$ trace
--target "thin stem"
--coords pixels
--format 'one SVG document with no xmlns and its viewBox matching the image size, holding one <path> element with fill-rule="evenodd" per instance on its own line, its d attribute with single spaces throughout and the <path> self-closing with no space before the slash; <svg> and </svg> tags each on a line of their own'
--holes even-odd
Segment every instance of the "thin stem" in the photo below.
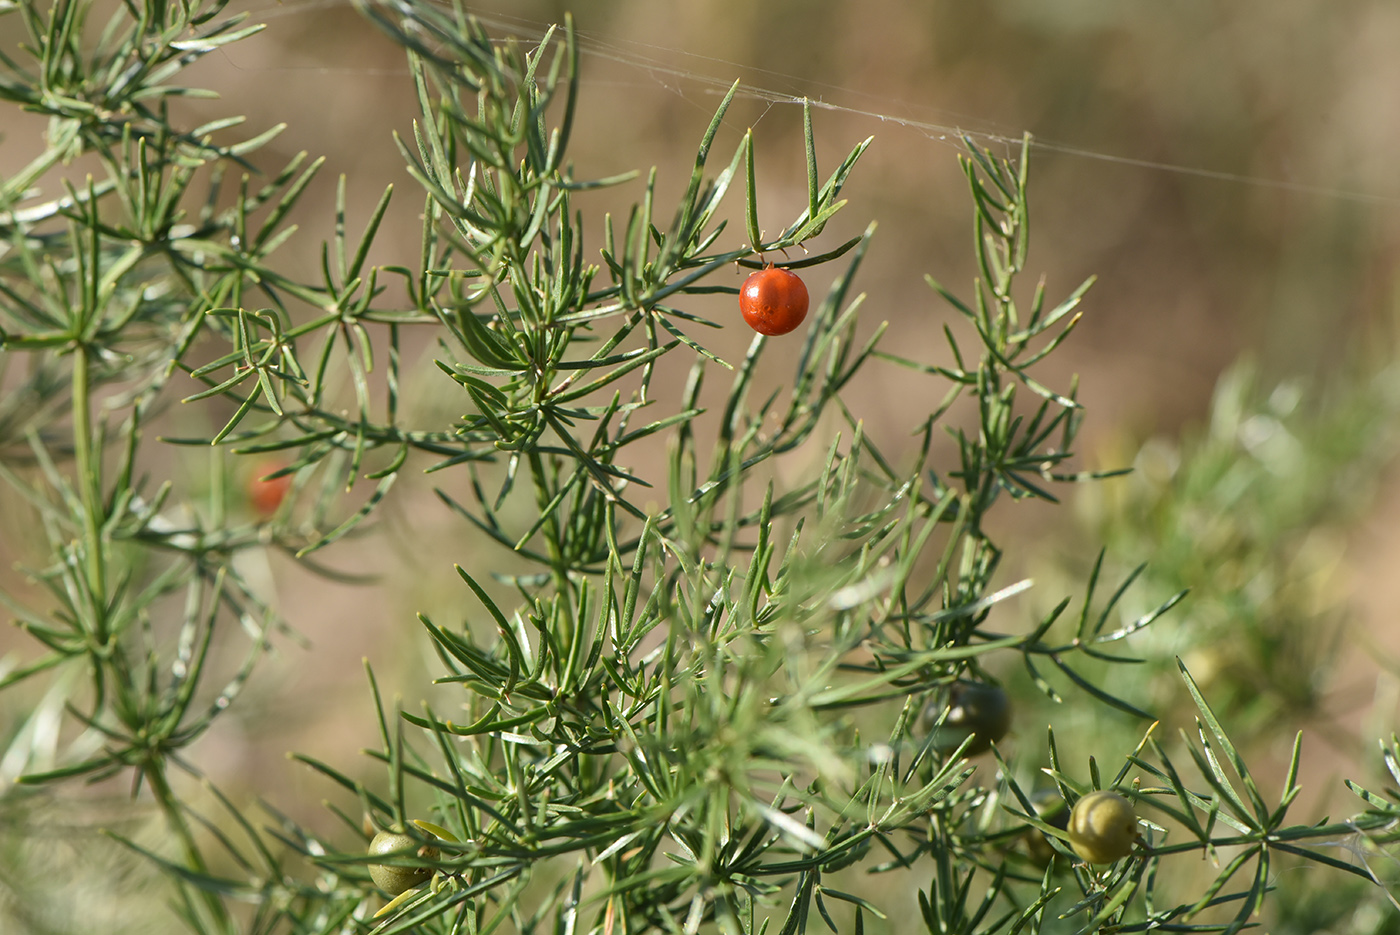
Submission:
<svg viewBox="0 0 1400 935">
<path fill-rule="evenodd" d="M 158 805 L 166 818 L 168 825 L 177 838 L 188 868 L 196 873 L 208 875 L 208 868 L 195 842 L 193 834 L 181 810 L 179 798 L 170 787 L 165 770 L 165 760 L 157 755 L 147 760 L 142 769 L 142 773 Z M 216 893 L 201 887 L 195 887 L 212 916 L 224 931 L 232 931 L 229 915 L 222 901 Z"/>
<path fill-rule="evenodd" d="M 102 646 L 107 641 L 106 596 L 106 558 L 102 532 L 106 517 L 102 496 L 101 463 L 100 453 L 94 453 L 90 372 L 90 348 L 80 342 L 75 349 L 72 379 L 72 409 L 76 480 L 82 504 L 87 565 L 93 599 L 93 637 L 95 646 Z"/>
</svg>

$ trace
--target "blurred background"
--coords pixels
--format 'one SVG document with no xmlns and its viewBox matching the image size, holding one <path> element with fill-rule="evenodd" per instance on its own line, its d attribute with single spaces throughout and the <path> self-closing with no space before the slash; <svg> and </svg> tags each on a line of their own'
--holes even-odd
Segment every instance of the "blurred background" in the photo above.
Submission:
<svg viewBox="0 0 1400 935">
<path fill-rule="evenodd" d="M 1162 521 L 1150 499 L 1200 449 L 1250 450 L 1257 432 L 1292 424 L 1300 398 L 1336 405 L 1291 432 L 1304 450 L 1341 418 L 1361 443 L 1329 447 L 1283 490 L 1309 504 L 1287 529 L 1257 524 L 1247 534 L 1257 552 L 1296 539 L 1272 570 L 1280 582 L 1311 581 L 1298 627 L 1348 624 L 1355 634 L 1303 719 L 1325 734 L 1341 723 L 1361 736 L 1394 729 L 1397 710 L 1384 673 L 1400 653 L 1400 481 L 1391 464 L 1397 398 L 1385 376 L 1392 356 L 1400 231 L 1400 6 L 1389 0 L 1186 0 L 1170 4 L 1069 0 L 743 2 L 739 0 L 466 3 L 496 34 L 535 39 L 572 11 L 583 51 L 580 112 L 570 150 L 578 179 L 642 169 L 640 180 L 578 200 L 585 213 L 623 215 L 642 196 L 646 170 L 657 165 L 658 204 L 669 205 L 685 185 L 696 146 L 722 94 L 736 78 L 744 85 L 716 140 L 711 170 L 724 165 L 750 126 L 756 138 L 761 223 L 774 231 L 806 205 L 801 97 L 812 98 L 819 170 L 824 178 L 860 139 L 875 137 L 843 193 L 849 202 L 813 249 L 827 249 L 879 222 L 859 279 L 866 331 L 887 319 L 886 348 L 919 360 L 947 360 L 941 328 L 953 316 L 922 279 L 927 273 L 966 296 L 974 274 L 969 196 L 957 160 L 959 131 L 1007 157 L 1032 133 L 1030 281 L 1044 271 L 1052 301 L 1096 274 L 1077 333 L 1042 369 L 1042 383 L 1064 388 L 1076 372 L 1087 411 L 1080 466 L 1150 468 L 1068 509 L 1017 510 L 1017 529 L 1043 545 L 1047 603 L 1082 586 L 1082 567 L 1055 559 L 1117 541 L 1132 565 L 1135 524 Z M 410 707 L 423 672 L 437 672 L 413 613 L 455 623 L 468 602 L 450 563 L 472 560 L 463 522 L 441 514 L 427 480 L 397 488 L 383 525 L 401 561 L 377 588 L 330 584 L 272 556 L 248 558 L 312 650 L 286 643 L 236 711 L 201 741 L 202 768 L 222 783 L 274 796 L 310 822 L 325 785 L 283 757 L 291 749 L 346 766 L 360 747 L 376 744 L 361 659 L 372 659 L 387 695 L 403 691 Z M 300 208 L 300 231 L 281 258 L 312 277 L 334 217 L 336 176 L 347 175 L 350 227 L 358 230 L 388 183 L 398 191 L 370 262 L 416 264 L 422 201 L 389 132 L 410 136 L 417 105 L 403 57 L 345 2 L 259 1 L 230 5 L 269 25 L 262 34 L 207 57 L 186 75 L 221 98 L 187 103 L 189 123 L 246 113 L 249 134 L 284 121 L 289 128 L 258 158 L 273 170 L 303 149 L 328 161 Z M 850 397 L 886 453 L 908 451 L 906 428 L 943 396 L 943 385 L 892 367 L 870 366 Z M 1220 376 L 1244 358 L 1252 375 L 1238 397 L 1275 423 L 1223 422 L 1211 409 Z M 6 113 L 4 171 L 21 163 L 39 126 Z M 383 551 L 347 544 L 326 554 L 339 568 L 363 572 Z M 456 399 L 434 400 L 434 374 L 425 372 L 420 405 L 455 415 Z M 1191 582 L 1186 571 L 1142 598 L 1152 604 Z M 1373 757 L 1375 739 L 1337 744 L 1348 759 Z M 713 341 L 721 353 L 743 348 L 747 338 L 736 330 Z M 741 219 L 718 244 L 729 250 L 746 240 Z M 732 297 L 693 309 L 722 321 Z M 1188 518 L 1179 529 L 1183 554 L 1199 544 Z M 1230 511 L 1205 493 L 1200 507 L 1214 519 Z M 1284 473 L 1260 456 L 1260 483 Z M 820 295 L 836 270 L 807 277 Z M 1352 693 L 1331 704 L 1337 683 Z"/>
</svg>

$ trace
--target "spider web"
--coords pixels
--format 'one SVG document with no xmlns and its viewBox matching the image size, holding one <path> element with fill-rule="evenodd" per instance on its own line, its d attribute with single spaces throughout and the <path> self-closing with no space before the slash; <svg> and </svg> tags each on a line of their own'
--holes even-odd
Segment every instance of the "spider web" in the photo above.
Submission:
<svg viewBox="0 0 1400 935">
<path fill-rule="evenodd" d="M 813 108 L 837 112 L 909 130 L 933 142 L 961 148 L 959 141 L 965 135 L 990 148 L 1003 148 L 1009 157 L 1019 150 L 1026 128 L 1005 126 L 979 116 L 917 104 L 841 85 L 666 46 L 575 29 L 581 55 L 619 65 L 708 114 L 713 111 L 696 100 L 697 96 L 718 98 L 727 92 L 737 73 L 757 75 L 761 83 L 741 82 L 735 97 L 777 106 L 800 106 L 809 99 Z M 1072 142 L 1032 136 L 1032 150 L 1144 170 L 1350 202 L 1384 206 L 1400 205 L 1398 196 L 1139 157 L 1076 145 Z M 240 65 L 237 46 L 222 51 L 234 69 L 256 71 L 311 71 L 322 74 L 409 75 L 408 69 L 316 64 Z M 247 10 L 256 22 L 310 15 L 352 5 L 350 0 L 279 0 L 275 4 L 255 6 Z M 540 40 L 551 24 L 540 20 L 496 12 L 475 14 L 490 29 L 526 39 Z M 625 83 L 585 77 L 581 81 L 594 86 Z"/>
</svg>

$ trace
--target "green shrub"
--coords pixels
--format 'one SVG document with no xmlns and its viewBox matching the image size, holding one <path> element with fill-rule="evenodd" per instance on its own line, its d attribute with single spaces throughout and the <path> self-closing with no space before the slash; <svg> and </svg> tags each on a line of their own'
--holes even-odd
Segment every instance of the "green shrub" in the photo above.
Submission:
<svg viewBox="0 0 1400 935">
<path fill-rule="evenodd" d="M 402 152 L 424 195 L 422 247 L 416 266 L 373 266 L 369 257 L 392 193 L 386 191 L 359 238 L 347 233 L 345 180 L 319 280 L 302 282 L 278 263 L 291 212 L 321 165 L 301 158 L 255 182 L 253 158 L 276 130 L 225 143 L 236 118 L 185 130 L 168 116 L 180 69 L 254 31 L 218 3 L 127 2 L 100 31 L 78 0 L 11 9 L 29 34 L 19 60 L 5 59 L 0 96 L 49 119 L 44 153 L 1 186 L 3 349 L 13 390 L 0 413 L 1 473 L 21 498 L 33 587 L 5 599 L 37 650 L 0 682 L 32 702 L 3 759 L 11 815 L 72 801 L 71 781 L 129 780 L 136 804 L 102 824 L 165 881 L 140 891 L 200 932 L 767 932 L 925 927 L 929 932 L 1236 931 L 1254 922 L 1283 868 L 1305 859 L 1378 892 L 1366 862 L 1396 841 L 1397 795 L 1356 791 L 1359 813 L 1347 820 L 1292 824 L 1299 745 L 1277 794 L 1266 798 L 1196 682 L 1180 669 L 1198 728 L 1178 741 L 1156 736 L 1142 698 L 1099 674 L 1133 665 L 1127 645 L 1183 597 L 1151 592 L 1144 612 L 1123 616 L 1127 581 L 1106 583 L 1097 563 L 1085 591 L 1023 627 L 1002 623 L 1029 582 L 1005 581 L 1004 550 L 1030 543 L 994 540 L 987 515 L 1092 478 L 1069 465 L 1082 412 L 1073 390 L 1044 386 L 1033 370 L 1073 330 L 1088 282 L 1061 300 L 1017 290 L 1028 247 L 1027 146 L 1010 162 L 965 141 L 979 275 L 969 294 L 929 281 L 959 321 L 943 365 L 880 350 L 883 328 L 862 328 L 854 283 L 873 232 L 833 246 L 821 239 L 868 139 L 822 181 L 806 108 L 807 206 L 771 240 L 758 220 L 752 133 L 716 173 L 709 152 L 734 88 L 702 134 L 688 186 L 673 210 L 656 204 L 654 171 L 625 223 L 575 210 L 576 193 L 633 179 L 576 180 L 566 154 L 577 113 L 578 49 L 569 23 L 532 46 L 495 40 L 472 18 L 427 2 L 364 4 L 364 12 L 408 53 L 422 112 Z M 463 623 L 419 618 L 455 711 L 387 709 L 371 672 L 381 740 L 375 777 L 301 755 L 322 778 L 338 828 L 319 832 L 293 819 L 270 787 L 262 814 L 244 813 L 189 756 L 287 629 L 243 571 L 240 554 L 273 547 L 319 570 L 320 550 L 362 533 L 408 470 L 463 477 L 471 498 L 438 495 L 486 543 L 459 572 Z M 1005 708 L 992 673 L 1019 662 L 1047 700 L 1140 720 L 1136 744 L 1065 762 L 1051 734 L 1045 761 L 1002 761 Z M 756 269 L 780 257 L 809 281 L 815 305 L 801 331 L 785 338 L 754 337 L 740 360 L 707 345 L 717 323 L 694 311 L 705 293 L 733 294 L 732 266 Z M 841 393 L 865 366 L 897 366 L 945 393 L 933 411 L 910 412 L 916 451 L 884 455 Z M 1099 867 L 1077 861 L 1055 816 L 1091 789 L 1112 787 L 1130 799 L 1143 823 L 1131 856 Z M 450 393 L 458 417 L 416 423 L 404 399 L 406 334 L 431 333 L 436 395 Z M 7 924 L 48 932 L 53 885 L 33 878 L 6 893 Z M 251 504 L 235 481 L 272 456 L 292 483 Z M 6 862 L 19 866 L 56 823 L 8 823 Z M 744 199 L 745 243 L 727 232 L 721 202 L 737 182 Z M 1038 734 L 1036 705 L 1020 702 L 1010 721 L 1020 734 Z M 690 377 L 674 397 L 654 378 L 682 366 Z M 211 472 L 207 491 L 181 481 L 192 463 Z M 192 410 L 210 427 L 204 436 L 178 435 Z M 1384 762 L 1400 782 L 1400 746 L 1392 737 Z M 935 439 L 946 427 L 956 456 L 944 465 Z M 894 919 L 916 887 L 920 919 Z M 82 873 L 98 893 L 105 871 L 90 860 Z M 405 890 L 385 906 L 372 878 Z M 63 193 L 34 188 L 57 176 Z"/>
</svg>

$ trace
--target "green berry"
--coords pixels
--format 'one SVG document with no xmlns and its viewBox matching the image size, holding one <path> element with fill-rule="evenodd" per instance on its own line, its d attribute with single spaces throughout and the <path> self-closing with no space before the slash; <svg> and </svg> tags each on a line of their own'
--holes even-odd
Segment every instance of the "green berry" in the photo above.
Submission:
<svg viewBox="0 0 1400 935">
<path fill-rule="evenodd" d="M 1097 864 L 1110 863 L 1130 855 L 1139 835 L 1135 811 L 1127 799 L 1115 792 L 1107 790 L 1099 790 L 1088 793 L 1076 802 L 1071 812 L 1067 829 L 1072 850 L 1087 862 Z"/>
<path fill-rule="evenodd" d="M 368 869 L 375 884 L 392 898 L 429 880 L 434 872 L 431 868 L 390 865 L 371 864 Z M 418 842 L 407 834 L 390 831 L 379 831 L 369 845 L 368 853 L 372 856 L 391 855 L 404 856 L 412 852 Z M 417 846 L 417 855 L 427 860 L 436 860 L 439 855 L 437 848 L 427 845 Z"/>
<path fill-rule="evenodd" d="M 1069 808 L 1057 789 L 1043 789 L 1034 793 L 1031 797 L 1036 816 L 1053 827 L 1064 830 L 1068 823 L 1070 815 Z M 1025 840 L 1025 846 L 1032 860 L 1039 866 L 1045 866 L 1052 860 L 1056 853 L 1045 834 L 1035 828 L 1027 829 Z"/>
<path fill-rule="evenodd" d="M 993 742 L 1001 741 L 1011 727 L 1011 707 L 1007 694 L 999 687 L 981 682 L 957 681 L 948 690 L 946 706 L 947 716 L 938 728 L 934 746 L 945 753 L 954 750 L 971 734 L 973 739 L 963 753 L 970 756 L 986 752 Z M 931 728 L 936 724 L 945 707 L 935 700 L 926 707 L 923 716 L 924 723 Z"/>
</svg>

